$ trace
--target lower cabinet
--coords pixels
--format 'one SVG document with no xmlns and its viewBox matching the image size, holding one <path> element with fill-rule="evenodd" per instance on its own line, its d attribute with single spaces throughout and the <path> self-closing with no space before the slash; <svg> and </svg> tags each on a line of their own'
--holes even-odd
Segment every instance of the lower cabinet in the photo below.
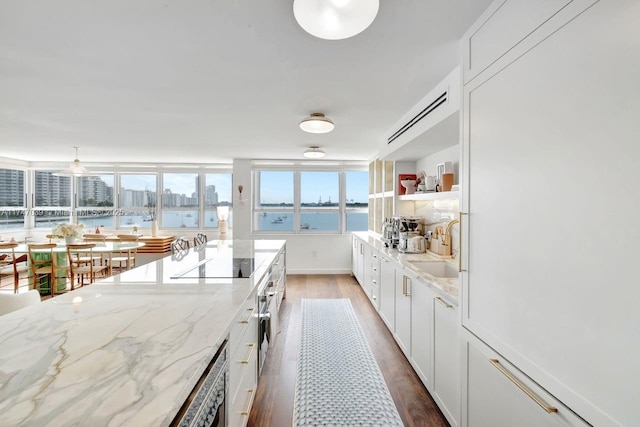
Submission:
<svg viewBox="0 0 640 427">
<path fill-rule="evenodd" d="M 462 420 L 464 426 L 475 427 L 506 427 L 577 426 L 584 427 L 588 425 L 578 416 L 485 344 L 469 332 L 463 329 L 463 375 L 464 379 Z"/>
<path fill-rule="evenodd" d="M 396 268 L 395 281 L 395 327 L 394 336 L 397 342 L 407 357 L 411 354 L 411 277 L 401 268 Z"/>
<path fill-rule="evenodd" d="M 395 333 L 395 308 L 396 286 L 395 282 L 396 276 L 396 269 L 394 264 L 388 259 L 381 255 L 380 260 L 380 272 L 379 295 L 379 314 L 383 321 L 391 332 Z"/>
<path fill-rule="evenodd" d="M 230 338 L 229 379 L 229 388 L 227 394 L 229 401 L 228 425 L 236 427 L 246 425 L 257 387 L 258 318 L 257 305 L 253 297 L 252 304 L 247 304 L 247 306 L 231 329 Z"/>
<path fill-rule="evenodd" d="M 454 306 L 439 296 L 432 296 L 430 303 L 433 313 L 433 368 L 432 396 L 442 411 L 452 427 L 460 426 L 461 396 L 461 355 L 460 316 L 459 307 Z"/>
<path fill-rule="evenodd" d="M 417 374 L 428 389 L 432 388 L 432 370 L 433 330 L 434 323 L 433 314 L 433 293 L 428 284 L 418 278 L 411 278 L 411 353 L 410 359 Z"/>
</svg>

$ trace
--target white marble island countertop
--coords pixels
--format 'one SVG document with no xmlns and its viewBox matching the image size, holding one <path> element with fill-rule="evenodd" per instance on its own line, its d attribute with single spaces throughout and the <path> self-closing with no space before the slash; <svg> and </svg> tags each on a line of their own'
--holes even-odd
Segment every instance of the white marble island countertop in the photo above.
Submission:
<svg viewBox="0 0 640 427">
<path fill-rule="evenodd" d="M 245 300 L 250 297 L 284 243 L 280 241 L 258 241 L 250 244 L 235 241 L 222 243 L 222 249 L 213 241 L 207 251 L 233 248 L 234 252 L 242 251 L 244 258 L 248 250 L 255 258 L 257 270 L 252 277 L 244 279 L 173 279 L 169 277 L 204 255 L 193 251 L 182 260 L 166 258 L 24 309 L 0 317 L 0 425 L 55 426 L 161 426 L 169 424 L 228 334 L 231 325 Z"/>
</svg>

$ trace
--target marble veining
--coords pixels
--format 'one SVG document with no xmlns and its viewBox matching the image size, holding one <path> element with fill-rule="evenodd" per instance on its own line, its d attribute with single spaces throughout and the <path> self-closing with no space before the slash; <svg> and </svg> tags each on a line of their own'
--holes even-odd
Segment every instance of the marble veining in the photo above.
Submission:
<svg viewBox="0 0 640 427">
<path fill-rule="evenodd" d="M 51 426 L 161 426 L 169 424 L 228 333 L 233 320 L 239 316 L 242 303 L 255 292 L 255 287 L 282 245 L 282 240 L 261 254 L 269 260 L 265 267 L 251 279 L 233 279 L 225 283 L 202 281 L 163 281 L 164 273 L 152 284 L 145 280 L 126 282 L 119 278 L 93 284 L 34 306 L 0 317 L 0 425 Z M 171 269 L 166 258 L 157 262 L 164 268 Z M 82 303 L 71 303 L 74 297 L 83 297 Z"/>
</svg>

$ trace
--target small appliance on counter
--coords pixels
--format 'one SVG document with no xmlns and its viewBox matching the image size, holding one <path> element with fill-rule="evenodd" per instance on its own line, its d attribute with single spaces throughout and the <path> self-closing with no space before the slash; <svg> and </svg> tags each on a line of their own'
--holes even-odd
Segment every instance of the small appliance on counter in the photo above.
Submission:
<svg viewBox="0 0 640 427">
<path fill-rule="evenodd" d="M 386 247 L 394 248 L 398 246 L 400 227 L 400 217 L 393 217 L 391 218 L 385 218 L 383 223 L 382 234 L 382 240 L 385 244 Z"/>
<path fill-rule="evenodd" d="M 426 245 L 425 238 L 417 232 L 401 232 L 399 240 L 398 249 L 400 252 L 407 253 L 424 253 L 426 250 Z"/>
</svg>

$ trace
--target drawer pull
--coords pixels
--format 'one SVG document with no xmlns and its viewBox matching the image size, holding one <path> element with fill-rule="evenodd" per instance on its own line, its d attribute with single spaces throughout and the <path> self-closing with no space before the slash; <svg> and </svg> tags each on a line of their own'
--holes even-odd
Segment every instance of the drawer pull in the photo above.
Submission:
<svg viewBox="0 0 640 427">
<path fill-rule="evenodd" d="M 247 344 L 247 347 L 249 347 L 249 351 L 246 358 L 245 359 L 240 361 L 241 364 L 248 364 L 249 362 L 255 346 L 254 342 L 250 344 Z"/>
<path fill-rule="evenodd" d="M 248 324 L 252 316 L 252 314 L 254 310 L 254 308 L 250 308 L 246 310 L 250 313 L 249 314 L 248 317 L 244 320 L 240 321 L 240 323 L 244 324 Z"/>
<path fill-rule="evenodd" d="M 378 255 L 373 254 L 372 257 L 375 259 L 379 258 L 376 256 Z"/>
<path fill-rule="evenodd" d="M 377 282 L 375 279 L 372 279 L 372 282 L 374 285 L 378 283 Z"/>
<path fill-rule="evenodd" d="M 377 268 L 373 267 L 372 270 L 375 272 L 377 272 Z"/>
<path fill-rule="evenodd" d="M 434 297 L 434 299 L 447 308 L 452 308 L 453 306 L 445 301 L 445 300 L 440 297 Z"/>
<path fill-rule="evenodd" d="M 527 388 L 517 379 L 503 367 L 497 359 L 490 359 L 491 364 L 495 367 L 513 383 L 522 391 L 528 396 L 537 404 L 548 413 L 557 413 L 558 411 L 556 407 L 550 406 L 546 404 L 537 396 L 531 391 Z"/>
<path fill-rule="evenodd" d="M 244 416 L 248 416 L 250 414 L 250 410 L 252 405 L 253 399 L 254 390 L 252 389 L 247 389 L 249 390 L 245 390 L 249 393 L 249 399 L 247 403 L 248 403 L 246 409 L 240 412 L 240 414 Z"/>
</svg>

